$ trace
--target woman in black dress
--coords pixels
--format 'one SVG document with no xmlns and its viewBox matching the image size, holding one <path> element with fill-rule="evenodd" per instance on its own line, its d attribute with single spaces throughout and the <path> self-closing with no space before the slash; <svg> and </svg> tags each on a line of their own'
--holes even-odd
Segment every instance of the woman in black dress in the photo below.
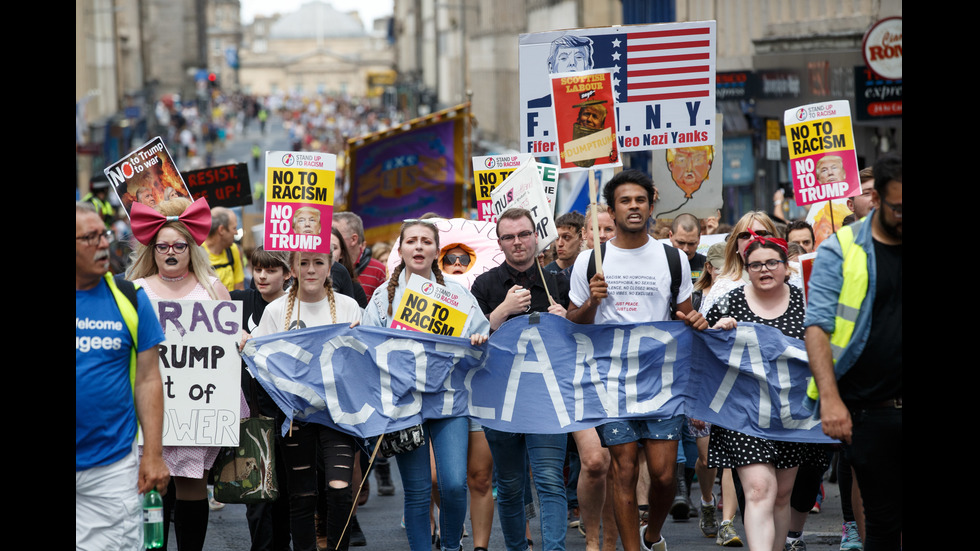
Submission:
<svg viewBox="0 0 980 551">
<path fill-rule="evenodd" d="M 770 440 L 747 435 L 715 425 L 712 429 L 709 446 L 709 467 L 736 468 L 745 492 L 746 502 L 743 519 L 750 550 L 782 551 L 790 520 L 790 499 L 796 474 L 807 453 L 806 444 Z M 751 322 L 775 327 L 790 337 L 803 339 L 805 306 L 801 290 L 788 284 L 786 242 L 780 239 L 757 237 L 746 248 L 746 262 L 751 284 L 732 290 L 713 306 L 706 317 L 712 328 L 733 330 L 738 322 Z"/>
</svg>

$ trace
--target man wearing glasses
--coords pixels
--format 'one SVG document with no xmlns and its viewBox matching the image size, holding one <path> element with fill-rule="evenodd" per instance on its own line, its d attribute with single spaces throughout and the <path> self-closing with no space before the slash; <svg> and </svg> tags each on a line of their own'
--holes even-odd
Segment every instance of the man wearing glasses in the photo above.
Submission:
<svg viewBox="0 0 980 551">
<path fill-rule="evenodd" d="M 819 394 L 819 410 L 824 433 L 844 442 L 861 491 L 867 528 L 864 540 L 866 550 L 901 548 L 902 530 L 902 485 L 894 482 L 902 479 L 902 396 L 902 161 L 899 155 L 888 155 L 875 162 L 873 200 L 881 207 L 871 210 L 869 217 L 842 228 L 819 246 L 809 283 L 809 300 L 805 323 L 809 362 Z M 815 393 L 808 391 L 808 398 L 818 398 Z"/>
<path fill-rule="evenodd" d="M 529 470 L 525 458 L 529 459 L 541 507 L 541 530 L 545 549 L 564 549 L 567 511 L 563 472 L 567 438 L 566 434 L 518 434 L 484 428 L 496 470 L 498 508 L 501 526 L 508 550 L 526 548 L 525 531 L 526 522 L 524 492 Z M 554 274 L 541 271 L 536 265 L 537 236 L 530 212 L 525 209 L 511 208 L 499 214 L 497 224 L 498 242 L 506 258 L 503 264 L 478 276 L 470 289 L 490 322 L 491 333 L 507 320 L 531 312 L 546 312 L 565 317 L 567 300 L 567 284 L 563 278 L 555 278 Z M 557 303 L 549 302 L 548 291 Z"/>
<path fill-rule="evenodd" d="M 163 389 L 156 346 L 165 338 L 148 297 L 143 290 L 126 281 L 116 281 L 108 274 L 110 233 L 90 203 L 77 202 L 76 207 L 76 549 L 142 549 L 142 519 L 139 495 L 154 488 L 165 493 L 170 473 L 162 457 Z M 137 467 L 136 442 L 137 418 L 143 431 L 143 455 Z"/>
</svg>

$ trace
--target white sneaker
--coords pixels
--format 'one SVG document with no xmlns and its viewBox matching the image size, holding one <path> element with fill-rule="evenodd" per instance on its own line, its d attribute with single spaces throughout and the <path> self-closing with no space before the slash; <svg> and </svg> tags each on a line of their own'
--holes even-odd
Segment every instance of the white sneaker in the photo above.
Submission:
<svg viewBox="0 0 980 551">
<path fill-rule="evenodd" d="M 647 526 L 642 526 L 640 530 L 640 541 L 642 549 L 646 550 L 655 551 L 667 551 L 667 548 L 665 539 L 662 535 L 658 542 L 656 542 L 650 546 L 647 546 L 645 539 L 644 539 Z"/>
</svg>

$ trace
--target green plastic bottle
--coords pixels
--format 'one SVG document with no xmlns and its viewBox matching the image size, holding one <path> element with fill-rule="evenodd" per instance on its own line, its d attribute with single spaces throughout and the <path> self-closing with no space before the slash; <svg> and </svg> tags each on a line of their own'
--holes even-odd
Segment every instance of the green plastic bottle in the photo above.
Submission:
<svg viewBox="0 0 980 551">
<path fill-rule="evenodd" d="M 154 489 L 144 494 L 143 505 L 144 547 L 147 549 L 158 549 L 163 547 L 164 535 L 164 525 L 163 504 L 161 495 Z"/>
</svg>

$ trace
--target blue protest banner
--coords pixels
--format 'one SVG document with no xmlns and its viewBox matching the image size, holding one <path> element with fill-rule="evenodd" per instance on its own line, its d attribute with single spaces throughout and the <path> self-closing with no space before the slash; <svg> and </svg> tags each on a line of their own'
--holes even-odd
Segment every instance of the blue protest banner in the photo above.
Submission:
<svg viewBox="0 0 980 551">
<path fill-rule="evenodd" d="M 802 406 L 809 375 L 808 360 L 803 341 L 785 336 L 778 330 L 769 326 L 740 322 L 734 331 L 693 332 L 695 341 L 702 345 L 692 347 L 692 382 L 685 395 L 689 416 L 757 437 L 788 441 L 827 443 L 837 442 L 823 435 L 819 420 L 813 418 Z"/>
<path fill-rule="evenodd" d="M 627 325 L 578 325 L 550 313 L 515 318 L 502 325 L 488 341 L 488 358 L 473 379 L 478 392 L 472 399 L 474 407 L 469 413 L 485 426 L 508 432 L 541 433 L 567 432 L 596 426 L 611 418 L 668 418 L 683 412 L 683 399 L 680 394 L 687 383 L 691 340 L 690 331 L 681 321 Z"/>
<path fill-rule="evenodd" d="M 467 339 L 373 327 L 323 326 L 252 339 L 242 352 L 252 372 L 289 418 L 320 423 L 365 437 L 401 429 L 435 418 L 469 416 L 494 429 L 525 433 L 560 433 L 592 427 L 613 418 L 666 418 L 682 413 L 750 434 L 793 441 L 828 442 L 816 421 L 806 418 L 800 404 L 808 373 L 802 344 L 768 327 L 741 323 L 736 331 L 694 332 L 679 321 L 626 325 L 578 325 L 548 313 L 515 318 L 502 325 L 484 346 L 473 347 Z"/>
</svg>

